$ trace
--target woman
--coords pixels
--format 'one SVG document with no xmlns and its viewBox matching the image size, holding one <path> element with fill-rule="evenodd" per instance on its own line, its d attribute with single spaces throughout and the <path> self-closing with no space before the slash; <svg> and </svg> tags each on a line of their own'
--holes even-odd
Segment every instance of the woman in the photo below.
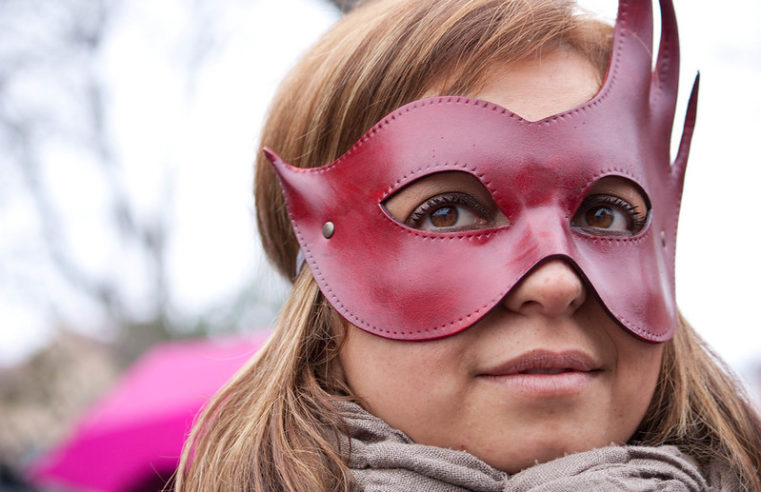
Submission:
<svg viewBox="0 0 761 492">
<path fill-rule="evenodd" d="M 732 377 L 675 310 L 673 288 L 673 256 L 681 187 L 696 109 L 697 91 L 693 91 L 679 153 L 671 166 L 669 145 L 678 75 L 678 41 L 671 2 L 662 0 L 662 34 L 656 70 L 651 74 L 651 14 L 649 1 L 621 1 L 616 30 L 576 14 L 572 2 L 557 0 L 383 0 L 369 2 L 345 17 L 308 53 L 280 88 L 264 133 L 255 186 L 260 232 L 269 257 L 295 285 L 270 342 L 210 405 L 191 436 L 177 480 L 177 490 L 553 490 L 589 489 L 761 490 L 761 425 Z"/>
</svg>

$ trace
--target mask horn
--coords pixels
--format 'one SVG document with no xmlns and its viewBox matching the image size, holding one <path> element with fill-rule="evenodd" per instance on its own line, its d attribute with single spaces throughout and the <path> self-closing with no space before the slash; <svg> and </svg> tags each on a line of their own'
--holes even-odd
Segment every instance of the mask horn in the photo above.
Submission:
<svg viewBox="0 0 761 492">
<path fill-rule="evenodd" d="M 263 147 L 263 152 L 265 156 L 279 176 L 283 171 L 290 166 L 284 161 L 273 151 L 267 147 Z"/>
<path fill-rule="evenodd" d="M 284 161 L 280 156 L 270 149 L 266 147 L 263 150 L 265 156 L 271 165 L 285 194 L 291 193 L 299 187 L 299 176 L 303 174 L 303 170 L 293 166 Z"/>
<path fill-rule="evenodd" d="M 672 0 L 660 0 L 661 22 L 661 34 L 659 51 L 652 82 L 650 94 L 650 103 L 655 141 L 661 142 L 668 146 L 671 138 L 679 81 L 680 50 L 677 24 Z M 642 3 L 651 3 L 647 0 Z"/>
<path fill-rule="evenodd" d="M 677 189 L 681 190 L 683 185 L 684 177 L 692 138 L 696 121 L 698 96 L 699 90 L 700 75 L 699 72 L 696 76 L 692 89 L 685 118 L 684 126 L 678 151 L 672 167 L 672 173 Z"/>
<path fill-rule="evenodd" d="M 652 58 L 653 30 L 652 5 L 650 0 L 619 0 L 617 18 L 615 28 L 613 49 L 608 73 L 601 93 L 612 92 L 612 100 L 619 104 L 623 103 L 628 107 L 621 107 L 620 110 L 644 115 L 649 111 L 647 97 L 643 99 L 636 95 L 649 94 L 652 78 Z"/>
<path fill-rule="evenodd" d="M 271 164 L 281 186 L 285 200 L 288 205 L 289 214 L 298 213 L 323 209 L 326 201 L 330 201 L 330 180 L 324 179 L 325 171 L 317 171 L 313 168 L 299 168 L 289 164 L 273 151 L 265 147 L 263 151 L 267 159 Z"/>
<path fill-rule="evenodd" d="M 282 186 L 293 187 L 297 184 L 299 175 L 304 175 L 304 170 L 293 166 L 284 161 L 280 156 L 270 149 L 264 146 L 263 151 L 265 156 L 270 163 L 278 178 Z"/>
</svg>

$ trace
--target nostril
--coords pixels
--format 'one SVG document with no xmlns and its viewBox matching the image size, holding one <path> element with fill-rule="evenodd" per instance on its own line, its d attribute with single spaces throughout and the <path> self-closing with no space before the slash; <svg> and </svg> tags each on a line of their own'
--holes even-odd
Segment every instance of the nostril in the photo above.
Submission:
<svg viewBox="0 0 761 492">
<path fill-rule="evenodd" d="M 516 309 L 513 311 L 520 312 L 523 314 L 529 314 L 533 312 L 540 312 L 544 310 L 543 306 L 540 302 L 534 301 L 529 300 L 529 301 L 524 302 Z"/>
<path fill-rule="evenodd" d="M 505 305 L 509 310 L 523 314 L 540 313 L 546 316 L 557 316 L 573 314 L 586 300 L 586 288 L 583 281 L 572 267 L 564 261 L 555 258 L 543 264 L 528 273 L 508 295 L 505 300 Z"/>
</svg>

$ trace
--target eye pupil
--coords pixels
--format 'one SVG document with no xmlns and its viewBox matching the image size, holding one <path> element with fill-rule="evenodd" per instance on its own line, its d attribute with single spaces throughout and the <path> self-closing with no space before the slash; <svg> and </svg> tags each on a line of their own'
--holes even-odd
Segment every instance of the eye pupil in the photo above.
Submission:
<svg viewBox="0 0 761 492">
<path fill-rule="evenodd" d="M 433 226 L 438 227 L 452 227 L 457 223 L 458 217 L 458 212 L 456 207 L 445 206 L 437 209 L 430 214 L 430 220 Z"/>
<path fill-rule="evenodd" d="M 590 226 L 600 228 L 608 228 L 613 224 L 614 218 L 614 213 L 609 207 L 596 207 L 589 210 L 586 215 L 587 222 Z"/>
</svg>

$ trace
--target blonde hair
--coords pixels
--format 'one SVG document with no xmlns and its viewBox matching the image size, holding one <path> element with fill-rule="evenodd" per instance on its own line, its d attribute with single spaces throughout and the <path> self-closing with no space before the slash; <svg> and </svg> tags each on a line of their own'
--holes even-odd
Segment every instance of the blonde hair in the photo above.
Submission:
<svg viewBox="0 0 761 492">
<path fill-rule="evenodd" d="M 584 54 L 599 70 L 601 82 L 608 64 L 612 32 L 611 27 L 574 14 L 573 0 L 383 0 L 367 3 L 346 16 L 312 48 L 281 85 L 262 136 L 262 145 L 275 149 L 287 162 L 300 167 L 317 167 L 333 161 L 379 119 L 397 107 L 428 94 L 474 95 L 495 63 L 508 63 L 564 46 Z M 279 271 L 294 282 L 293 292 L 282 311 L 271 339 L 215 398 L 200 417 L 186 445 L 176 479 L 176 491 L 350 490 L 353 481 L 336 444 L 343 425 L 332 404 L 336 399 L 352 397 L 342 378 L 338 355 L 346 324 L 324 300 L 307 267 L 297 272 L 296 258 L 298 249 L 275 176 L 261 153 L 257 158 L 255 192 L 259 230 L 265 250 Z M 761 438 L 758 421 L 735 383 L 681 318 L 676 337 L 667 343 L 659 383 L 648 413 L 634 438 L 646 444 L 676 443 L 698 459 L 724 457 L 749 490 L 761 492 L 757 470 L 761 464 Z"/>
</svg>

